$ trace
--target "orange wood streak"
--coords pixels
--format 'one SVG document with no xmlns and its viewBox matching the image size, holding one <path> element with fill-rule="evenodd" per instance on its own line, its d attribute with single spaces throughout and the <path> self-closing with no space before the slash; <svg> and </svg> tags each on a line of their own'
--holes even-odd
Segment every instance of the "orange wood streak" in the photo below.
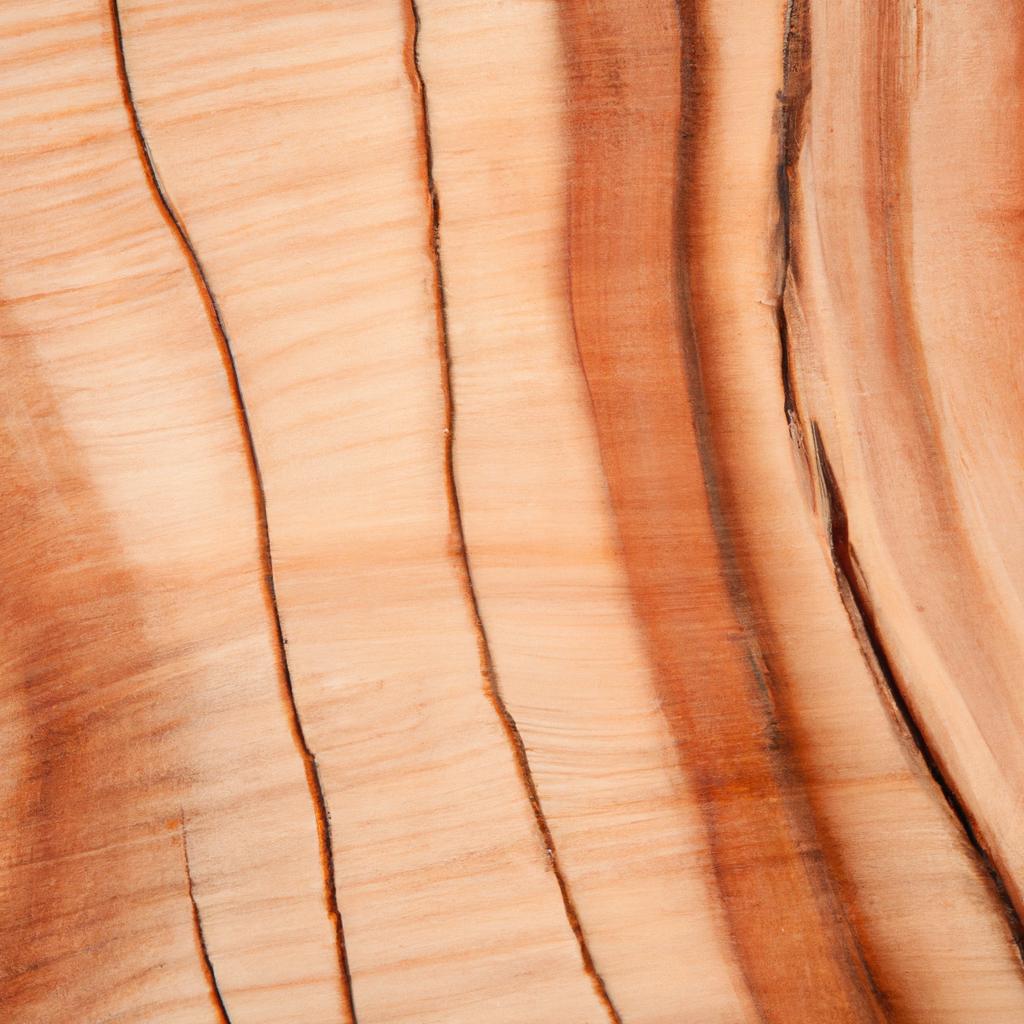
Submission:
<svg viewBox="0 0 1024 1024">
<path fill-rule="evenodd" d="M 721 550 L 721 530 L 695 424 L 702 414 L 691 333 L 692 322 L 678 250 L 686 235 L 677 228 L 687 204 L 680 199 L 690 182 L 689 143 L 701 133 L 699 36 L 693 13 L 681 19 L 673 3 L 647 4 L 627 10 L 621 5 L 571 3 L 565 8 L 574 155 L 570 195 L 570 258 L 571 292 L 578 348 L 591 395 L 608 483 L 638 614 L 645 629 L 666 713 L 675 732 L 681 760 L 694 779 L 703 806 L 717 885 L 740 965 L 762 1020 L 880 1021 L 886 1016 L 831 888 L 800 778 L 776 713 L 773 684 L 733 605 L 729 567 Z"/>
</svg>

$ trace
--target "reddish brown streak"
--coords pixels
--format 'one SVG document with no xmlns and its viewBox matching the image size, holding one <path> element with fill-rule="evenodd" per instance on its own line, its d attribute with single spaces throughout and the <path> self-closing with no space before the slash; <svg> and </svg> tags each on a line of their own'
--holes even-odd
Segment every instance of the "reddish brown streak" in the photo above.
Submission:
<svg viewBox="0 0 1024 1024">
<path fill-rule="evenodd" d="M 3 396 L 0 424 L 0 601 L 5 718 L 26 723 L 19 750 L 9 752 L 8 771 L 18 774 L 13 804 L 4 808 L 14 845 L 0 888 L 0 1002 L 10 1019 L 33 1020 L 59 989 L 76 1019 L 93 1019 L 97 1009 L 129 991 L 141 959 L 134 957 L 136 937 L 160 926 L 147 907 L 178 867 L 175 853 L 148 823 L 160 817 L 164 784 L 179 771 L 177 764 L 153 764 L 136 741 L 141 716 L 155 732 L 173 725 L 181 703 L 155 691 L 147 677 L 157 657 L 144 625 L 140 581 L 127 567 L 115 527 L 104 518 L 84 458 L 62 423 L 61 412 L 29 338 L 4 304 L 0 366 Z M 138 898 L 137 912 L 128 923 L 109 909 Z M 108 967 L 98 974 L 83 965 L 100 955 Z M 156 968 L 148 956 L 143 973 Z"/>
<path fill-rule="evenodd" d="M 644 628 L 666 715 L 675 734 L 684 768 L 694 781 L 707 830 L 715 877 L 742 972 L 758 1012 L 764 1021 L 879 1022 L 886 1015 L 832 892 L 804 787 L 776 706 L 773 680 L 735 604 L 736 573 L 723 546 L 724 523 L 707 444 L 707 412 L 702 399 L 693 303 L 686 280 L 684 221 L 697 197 L 691 162 L 703 130 L 700 105 L 703 67 L 698 14 L 666 2 L 628 9 L 613 3 L 569 3 L 563 8 L 571 81 L 572 178 L 570 184 L 571 294 L 580 358 L 588 383 L 611 498 L 638 616 Z M 684 200 L 673 194 L 685 180 L 690 188 Z"/>
</svg>

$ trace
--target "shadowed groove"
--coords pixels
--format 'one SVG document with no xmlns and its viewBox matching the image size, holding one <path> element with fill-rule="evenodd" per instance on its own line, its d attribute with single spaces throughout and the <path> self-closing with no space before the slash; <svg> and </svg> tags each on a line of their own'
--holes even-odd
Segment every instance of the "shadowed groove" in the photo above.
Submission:
<svg viewBox="0 0 1024 1024">
<path fill-rule="evenodd" d="M 517 771 L 530 803 L 538 832 L 559 889 L 566 917 L 578 945 L 582 965 L 611 1021 L 622 1024 L 622 1019 L 594 962 L 569 885 L 562 870 L 552 834 L 541 804 L 520 730 L 503 697 L 481 612 L 466 543 L 454 459 L 456 412 L 453 398 L 447 303 L 440 247 L 440 206 L 435 179 L 429 108 L 425 84 L 419 64 L 420 14 L 415 0 L 408 0 L 407 20 L 406 71 L 417 102 L 418 127 L 423 150 L 423 172 L 429 216 L 427 241 L 433 273 L 434 302 L 445 421 L 444 438 L 445 489 L 447 494 L 452 552 L 461 580 L 466 603 L 472 620 L 486 694 L 499 719 L 515 760 Z"/>
<path fill-rule="evenodd" d="M 282 695 L 295 745 L 302 759 L 314 811 L 324 882 L 325 904 L 334 932 L 346 1013 L 351 1024 L 357 1023 L 342 918 L 338 907 L 331 824 L 316 757 L 308 745 L 295 697 L 276 592 L 264 484 L 232 346 L 224 324 L 222 314 L 198 255 L 182 220 L 164 187 L 153 158 L 134 98 L 127 62 L 118 0 L 109 0 L 109 5 L 117 70 L 123 101 L 131 122 L 133 137 L 142 167 L 155 201 L 170 229 L 179 242 L 217 341 L 235 407 L 253 490 L 253 504 L 259 533 L 264 595 L 273 626 L 279 675 L 283 691 Z"/>
</svg>

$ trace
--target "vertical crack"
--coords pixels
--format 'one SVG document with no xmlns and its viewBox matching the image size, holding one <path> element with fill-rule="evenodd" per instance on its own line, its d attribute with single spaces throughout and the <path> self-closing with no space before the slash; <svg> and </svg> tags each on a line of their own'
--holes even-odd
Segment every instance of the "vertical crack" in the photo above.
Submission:
<svg viewBox="0 0 1024 1024">
<path fill-rule="evenodd" d="M 825 532 L 838 589 L 851 624 L 897 726 L 903 734 L 908 748 L 920 758 L 964 835 L 1003 912 L 1017 955 L 1024 965 L 1024 926 L 1009 896 L 1004 880 L 983 843 L 967 808 L 944 773 L 938 757 L 932 750 L 898 680 L 882 641 L 880 631 L 850 538 L 846 509 L 834 470 L 829 460 L 817 422 L 811 421 L 811 430 L 814 460 L 822 501 Z"/>
<path fill-rule="evenodd" d="M 779 146 L 776 168 L 776 188 L 779 216 L 777 231 L 779 251 L 779 273 L 776 289 L 775 313 L 780 346 L 780 370 L 787 424 L 791 434 L 802 435 L 793 383 L 790 330 L 785 304 L 786 292 L 795 264 L 792 236 L 792 210 L 791 193 L 804 131 L 804 113 L 810 90 L 810 43 L 807 6 L 809 0 L 788 0 L 786 7 L 783 52 L 783 85 L 778 95 L 777 128 Z"/>
<path fill-rule="evenodd" d="M 314 811 L 323 874 L 326 909 L 334 931 L 339 968 L 343 981 L 343 999 L 350 1024 L 357 1024 L 343 924 L 338 905 L 331 824 L 316 756 L 309 747 L 295 697 L 276 592 L 264 484 L 233 350 L 218 303 L 211 288 L 204 268 L 181 218 L 163 185 L 138 113 L 127 65 L 119 4 L 118 0 L 109 0 L 116 64 L 123 101 L 131 122 L 133 136 L 141 164 L 155 201 L 170 229 L 180 244 L 217 341 L 235 407 L 251 479 L 263 567 L 262 579 L 265 598 L 275 634 L 277 662 L 290 729 L 303 763 Z"/>
<path fill-rule="evenodd" d="M 520 730 L 503 697 L 481 612 L 466 543 L 454 458 L 454 443 L 456 414 L 453 396 L 447 301 L 440 247 L 440 207 L 435 178 L 429 106 L 419 60 L 421 21 L 416 0 L 409 0 L 407 11 L 406 69 L 417 103 L 418 127 L 423 149 L 423 168 L 429 213 L 428 246 L 433 272 L 434 301 L 445 421 L 444 436 L 444 465 L 452 551 L 461 579 L 466 602 L 473 624 L 486 694 L 497 715 L 514 756 L 517 771 L 530 803 L 537 829 L 560 892 L 565 914 L 578 946 L 583 968 L 612 1023 L 622 1024 L 622 1019 L 594 962 L 571 891 L 561 866 L 550 827 L 543 810 Z"/>
<path fill-rule="evenodd" d="M 218 984 L 215 971 L 206 941 L 200 911 L 194 893 L 194 884 L 190 861 L 187 833 L 183 811 L 180 816 L 180 832 L 188 897 L 190 902 L 195 940 L 205 975 L 211 991 L 211 998 L 218 1011 L 222 1024 L 231 1024 L 231 1020 Z"/>
</svg>

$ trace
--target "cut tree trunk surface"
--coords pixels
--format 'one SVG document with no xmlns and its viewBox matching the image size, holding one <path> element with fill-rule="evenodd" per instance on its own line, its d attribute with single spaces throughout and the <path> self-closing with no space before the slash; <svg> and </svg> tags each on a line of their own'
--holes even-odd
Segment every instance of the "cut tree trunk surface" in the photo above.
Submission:
<svg viewBox="0 0 1024 1024">
<path fill-rule="evenodd" d="M 0 1021 L 24 1024 L 1015 1024 L 1024 1020 L 1024 347 L 1024 74 L 1024 20 L 1001 0 L 297 0 L 9 0 L 0 7 L 0 713 Z"/>
</svg>

